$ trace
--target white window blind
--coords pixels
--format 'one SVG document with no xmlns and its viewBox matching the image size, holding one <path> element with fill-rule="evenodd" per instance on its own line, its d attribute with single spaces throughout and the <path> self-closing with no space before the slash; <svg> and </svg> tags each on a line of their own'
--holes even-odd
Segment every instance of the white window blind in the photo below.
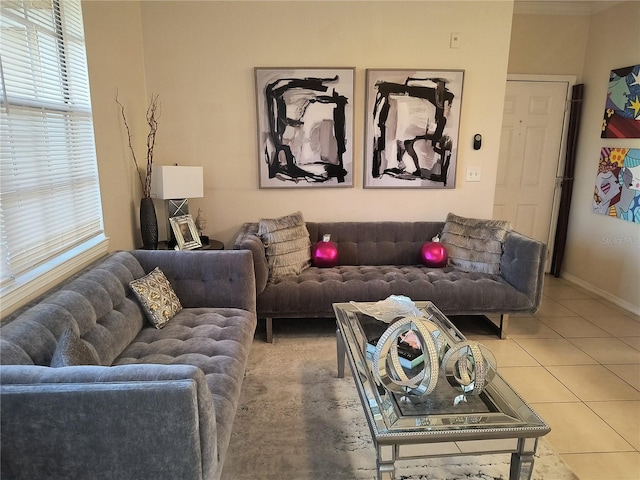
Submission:
<svg viewBox="0 0 640 480">
<path fill-rule="evenodd" d="M 1 285 L 5 287 L 20 276 L 84 244 L 103 236 L 103 226 L 81 8 L 80 0 L 1 0 L 0 5 L 0 67 L 1 107 L 0 130 L 0 223 Z"/>
</svg>

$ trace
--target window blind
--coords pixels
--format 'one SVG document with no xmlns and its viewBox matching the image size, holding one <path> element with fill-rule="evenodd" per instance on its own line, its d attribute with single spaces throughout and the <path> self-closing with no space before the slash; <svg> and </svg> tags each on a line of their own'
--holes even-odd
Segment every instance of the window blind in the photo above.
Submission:
<svg viewBox="0 0 640 480">
<path fill-rule="evenodd" d="M 3 287 L 19 276 L 103 234 L 103 226 L 81 8 L 80 0 L 1 0 L 0 5 L 0 84 L 1 88 L 0 139 L 0 280 Z"/>
</svg>

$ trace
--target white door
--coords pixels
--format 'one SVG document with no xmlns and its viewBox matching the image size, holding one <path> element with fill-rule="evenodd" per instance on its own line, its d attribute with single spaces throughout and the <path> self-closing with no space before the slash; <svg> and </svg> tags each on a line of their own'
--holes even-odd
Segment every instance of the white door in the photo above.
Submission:
<svg viewBox="0 0 640 480">
<path fill-rule="evenodd" d="M 568 82 L 528 81 L 507 81 L 494 205 L 493 218 L 509 220 L 516 231 L 546 243 L 551 249 L 555 225 L 552 229 L 552 222 L 556 217 L 554 200 L 557 196 L 556 188 L 559 183 L 555 178 L 562 175 L 559 171 L 564 130 L 566 98 L 569 86 Z"/>
</svg>

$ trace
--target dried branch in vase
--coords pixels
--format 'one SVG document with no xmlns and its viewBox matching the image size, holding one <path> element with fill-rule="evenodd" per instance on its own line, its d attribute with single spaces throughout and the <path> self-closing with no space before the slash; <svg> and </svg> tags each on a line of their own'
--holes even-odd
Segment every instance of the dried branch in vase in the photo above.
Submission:
<svg viewBox="0 0 640 480">
<path fill-rule="evenodd" d="M 116 103 L 119 105 L 124 124 L 126 128 L 128 137 L 128 144 L 139 179 L 141 185 L 144 198 L 150 198 L 151 194 L 151 182 L 152 174 L 153 156 L 158 125 L 158 120 L 161 115 L 159 95 L 152 95 L 146 114 L 146 119 L 150 129 L 147 138 L 146 170 L 145 179 L 143 180 L 140 167 L 138 163 L 132 143 L 132 135 L 126 117 L 124 107 L 118 97 L 118 93 L 116 93 Z"/>
</svg>

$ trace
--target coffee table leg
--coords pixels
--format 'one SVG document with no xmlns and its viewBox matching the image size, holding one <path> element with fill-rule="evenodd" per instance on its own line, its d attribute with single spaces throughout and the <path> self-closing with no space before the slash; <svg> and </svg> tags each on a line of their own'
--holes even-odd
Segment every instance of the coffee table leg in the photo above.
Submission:
<svg viewBox="0 0 640 480">
<path fill-rule="evenodd" d="M 395 461 L 396 457 L 395 452 L 395 446 L 391 445 L 377 445 L 377 480 L 395 480 Z"/>
<path fill-rule="evenodd" d="M 341 332 L 338 327 L 336 331 L 337 349 L 337 360 L 338 374 L 338 378 L 344 378 L 344 374 L 346 353 L 346 349 L 343 338 Z"/>
<path fill-rule="evenodd" d="M 511 458 L 510 471 L 509 480 L 530 480 L 532 476 L 534 464 L 534 456 L 537 445 L 537 439 L 536 441 L 533 453 L 532 451 L 525 452 L 525 439 L 518 439 L 518 452 L 512 453 Z"/>
</svg>

